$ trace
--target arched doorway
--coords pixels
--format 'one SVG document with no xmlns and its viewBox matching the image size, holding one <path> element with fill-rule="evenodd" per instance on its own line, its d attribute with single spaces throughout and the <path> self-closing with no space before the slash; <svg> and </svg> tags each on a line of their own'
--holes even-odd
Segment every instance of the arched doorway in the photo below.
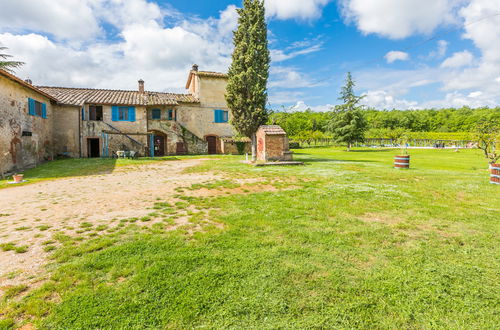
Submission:
<svg viewBox="0 0 500 330">
<path fill-rule="evenodd" d="M 217 152 L 217 137 L 215 136 L 206 136 L 205 138 L 208 145 L 208 154 L 216 154 Z"/>
<path fill-rule="evenodd" d="M 162 133 L 156 131 L 152 133 L 152 137 L 150 140 L 150 150 L 152 150 L 154 155 L 154 157 L 161 157 L 166 155 L 167 153 L 166 147 L 167 139 L 166 135 Z"/>
</svg>

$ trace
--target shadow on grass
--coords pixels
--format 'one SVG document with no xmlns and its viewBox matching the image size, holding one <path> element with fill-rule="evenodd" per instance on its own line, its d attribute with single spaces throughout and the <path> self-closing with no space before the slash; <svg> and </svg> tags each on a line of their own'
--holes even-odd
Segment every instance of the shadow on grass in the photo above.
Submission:
<svg viewBox="0 0 500 330">
<path fill-rule="evenodd" d="M 153 162 L 178 160 L 181 158 L 173 157 L 160 157 L 156 158 L 121 159 L 109 158 L 92 158 L 70 159 L 65 159 L 52 161 L 42 164 L 35 168 L 19 172 L 24 174 L 24 178 L 26 182 L 14 185 L 7 183 L 12 181 L 12 177 L 8 177 L 8 180 L 0 180 L 0 189 L 3 188 L 23 185 L 31 183 L 45 180 L 69 177 L 87 176 L 112 173 L 117 167 L 124 166 L 147 164 Z"/>
</svg>

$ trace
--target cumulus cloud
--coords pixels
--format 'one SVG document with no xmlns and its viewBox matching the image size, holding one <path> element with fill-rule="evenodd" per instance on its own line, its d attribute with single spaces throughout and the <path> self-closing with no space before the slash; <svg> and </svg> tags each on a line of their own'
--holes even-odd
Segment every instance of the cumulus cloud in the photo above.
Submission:
<svg viewBox="0 0 500 330">
<path fill-rule="evenodd" d="M 273 66 L 270 70 L 270 76 L 271 78 L 268 84 L 268 88 L 286 88 L 290 89 L 303 88 L 309 88 L 318 86 L 318 84 L 310 79 L 306 74 L 300 73 L 297 69 L 293 67 L 277 66 Z"/>
<path fill-rule="evenodd" d="M 94 13 L 90 0 L 67 0 L 63 1 L 43 0 L 31 1 L 33 0 L 2 0 L 0 14 L 0 29 L 15 32 L 30 30 L 52 34 L 58 38 L 63 38 L 83 39 L 93 37 L 101 32 L 98 21 Z"/>
<path fill-rule="evenodd" d="M 451 57 L 447 58 L 441 65 L 441 67 L 446 68 L 457 68 L 470 65 L 473 63 L 474 57 L 469 51 L 465 50 L 466 51 L 458 52 L 454 53 Z"/>
<path fill-rule="evenodd" d="M 440 25 L 455 22 L 455 17 L 454 12 L 457 5 L 463 2 L 462 0 L 352 0 L 341 0 L 340 5 L 342 13 L 346 21 L 354 23 L 360 31 L 366 34 L 374 33 L 394 39 L 399 39 L 407 37 L 416 33 L 427 34 L 431 33 L 434 29 Z"/>
<path fill-rule="evenodd" d="M 448 45 L 449 44 L 447 41 L 443 40 L 439 40 L 437 43 L 437 49 L 429 53 L 429 58 L 441 58 L 445 56 L 447 51 Z"/>
<path fill-rule="evenodd" d="M 170 14 L 162 11 L 160 17 L 156 5 L 152 6 L 142 0 L 112 0 L 100 15 L 104 18 L 106 9 L 114 8 L 116 17 L 130 14 L 134 10 L 144 16 L 144 21 L 132 19 L 118 29 L 118 38 L 113 40 L 94 38 L 84 43 L 70 41 L 52 40 L 39 33 L 30 33 L 18 34 L 6 32 L 0 34 L 0 44 L 9 47 L 9 51 L 17 59 L 27 63 L 16 72 L 21 77 L 30 77 L 35 84 L 135 89 L 137 79 L 142 78 L 146 81 L 146 89 L 162 91 L 166 90 L 183 91 L 183 85 L 191 64 L 196 63 L 203 69 L 226 72 L 229 62 L 232 49 L 231 32 L 236 25 L 235 6 L 230 6 L 220 13 L 220 17 L 203 20 L 185 18 L 175 21 L 172 27 L 163 27 L 162 20 Z M 92 0 L 94 8 L 104 4 L 99 0 Z"/>
<path fill-rule="evenodd" d="M 385 56 L 387 63 L 392 63 L 399 60 L 401 61 L 405 61 L 409 59 L 409 54 L 405 52 L 399 51 L 389 51 Z"/>
<path fill-rule="evenodd" d="M 265 2 L 267 15 L 281 20 L 292 19 L 311 20 L 320 17 L 324 6 L 333 0 L 266 0 Z"/>
<path fill-rule="evenodd" d="M 373 91 L 367 91 L 365 94 L 364 92 L 362 101 L 363 105 L 377 109 L 415 109 L 418 105 L 418 103 L 413 101 L 408 101 L 403 99 L 399 99 L 392 95 L 388 92 L 384 90 L 375 90 Z"/>
<path fill-rule="evenodd" d="M 307 104 L 303 101 L 298 101 L 295 105 L 291 106 L 288 110 L 293 111 L 303 111 L 310 110 L 316 112 L 324 112 L 331 111 L 334 107 L 334 105 L 329 104 L 323 105 L 311 106 Z"/>
</svg>

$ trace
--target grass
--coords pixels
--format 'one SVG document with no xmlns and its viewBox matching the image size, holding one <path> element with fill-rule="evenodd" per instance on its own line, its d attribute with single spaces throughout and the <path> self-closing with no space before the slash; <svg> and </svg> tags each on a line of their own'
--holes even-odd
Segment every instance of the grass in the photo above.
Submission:
<svg viewBox="0 0 500 330">
<path fill-rule="evenodd" d="M 28 251 L 28 246 L 18 246 L 14 243 L 10 242 L 11 243 L 4 243 L 0 244 L 0 249 L 5 252 L 9 251 L 13 251 L 20 254 Z"/>
<path fill-rule="evenodd" d="M 20 300 L 3 303 L 4 314 L 0 323 L 14 327 L 12 320 L 28 318 L 41 328 L 363 328 L 496 328 L 500 320 L 498 316 L 499 290 L 499 230 L 500 200 L 499 187 L 488 184 L 487 164 L 477 151 L 420 150 L 412 151 L 412 170 L 394 170 L 390 164 L 397 150 L 356 150 L 349 152 L 328 148 L 298 150 L 295 158 L 307 162 L 305 167 L 251 167 L 240 162 L 241 157 L 225 157 L 224 161 L 212 160 L 190 169 L 189 172 L 217 171 L 228 179 L 254 177 L 293 183 L 294 189 L 238 195 L 234 194 L 203 198 L 178 195 L 183 200 L 174 204 L 177 210 L 191 209 L 206 210 L 210 221 L 223 224 L 222 228 L 207 224 L 201 230 L 189 235 L 185 227 L 169 232 L 159 225 L 143 229 L 130 222 L 118 230 L 80 241 L 60 233 L 52 237 L 62 245 L 52 252 L 51 279 Z M 169 203 L 158 202 L 153 206 L 158 213 L 173 209 Z M 201 214 L 194 211 L 192 217 L 199 224 Z"/>
</svg>

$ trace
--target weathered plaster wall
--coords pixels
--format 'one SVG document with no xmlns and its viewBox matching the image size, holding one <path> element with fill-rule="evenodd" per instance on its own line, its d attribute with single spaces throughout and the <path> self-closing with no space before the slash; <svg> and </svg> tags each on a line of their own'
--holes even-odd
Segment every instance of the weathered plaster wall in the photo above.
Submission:
<svg viewBox="0 0 500 330">
<path fill-rule="evenodd" d="M 53 107 L 48 98 L 7 78 L 0 76 L 0 171 L 5 172 L 16 171 L 21 170 L 27 167 L 31 167 L 46 160 L 52 159 L 53 155 L 52 132 Z M 28 115 L 28 97 L 46 104 L 47 119 L 39 117 Z M 22 131 L 31 132 L 32 136 L 22 136 Z"/>
<path fill-rule="evenodd" d="M 57 105 L 53 107 L 53 130 L 54 152 L 56 156 L 64 156 L 77 158 L 80 157 L 79 122 L 80 112 L 81 108 L 77 106 L 61 106 Z"/>
</svg>

